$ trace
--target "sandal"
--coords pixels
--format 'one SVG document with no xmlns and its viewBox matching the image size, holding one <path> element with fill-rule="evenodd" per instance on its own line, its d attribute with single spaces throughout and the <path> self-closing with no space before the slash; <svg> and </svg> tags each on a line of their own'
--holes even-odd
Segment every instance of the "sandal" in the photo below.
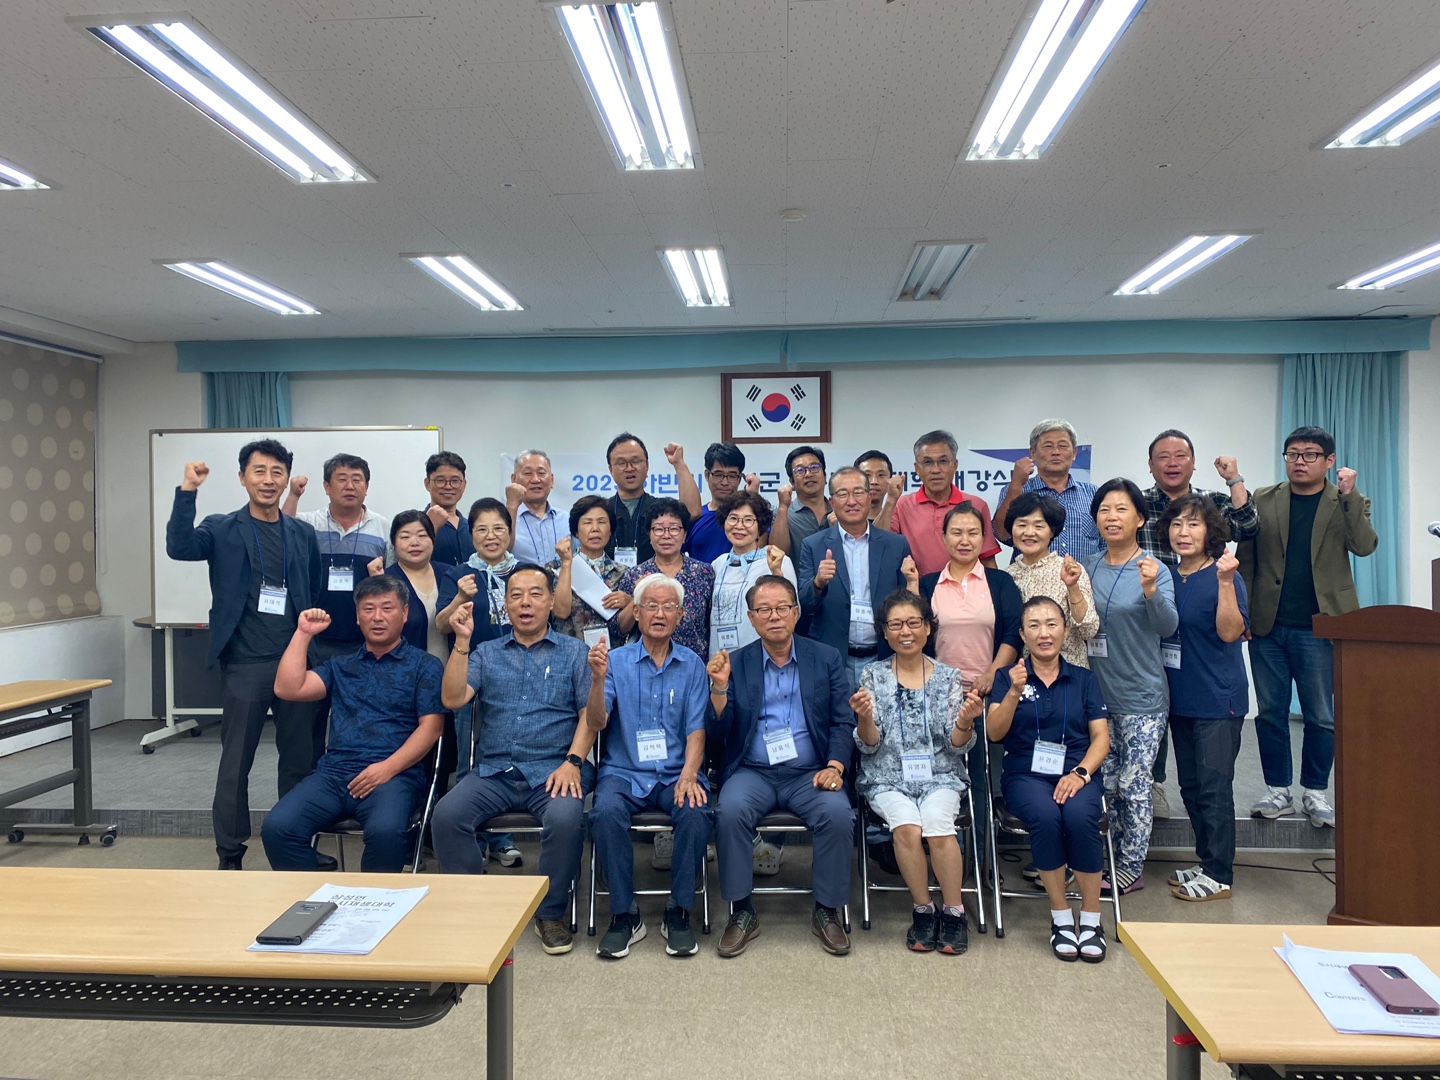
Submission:
<svg viewBox="0 0 1440 1080">
<path fill-rule="evenodd" d="M 1182 886 L 1204 875 L 1203 866 L 1197 865 L 1176 871 L 1167 878 L 1167 884 L 1171 886 Z"/>
<path fill-rule="evenodd" d="M 1202 873 L 1183 883 L 1171 888 L 1172 895 L 1181 900 L 1196 902 L 1203 902 L 1231 898 L 1231 886 L 1217 881 Z"/>
<path fill-rule="evenodd" d="M 1101 963 L 1106 957 L 1106 944 L 1102 928 L 1098 925 L 1086 925 L 1080 927 L 1078 941 L 1080 959 L 1088 963 Z M 1087 949 L 1099 951 L 1087 953 Z"/>
<path fill-rule="evenodd" d="M 1053 954 L 1060 960 L 1066 962 L 1073 962 L 1080 958 L 1079 945 L 1074 925 L 1064 926 L 1052 922 L 1050 941 Z"/>
</svg>

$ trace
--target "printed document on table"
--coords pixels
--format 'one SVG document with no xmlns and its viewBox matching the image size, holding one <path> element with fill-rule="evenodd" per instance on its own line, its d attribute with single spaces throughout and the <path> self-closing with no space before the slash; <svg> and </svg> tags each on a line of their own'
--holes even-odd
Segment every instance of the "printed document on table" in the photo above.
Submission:
<svg viewBox="0 0 1440 1080">
<path fill-rule="evenodd" d="M 1388 1012 L 1347 969 L 1354 964 L 1397 966 L 1433 998 L 1440 1001 L 1440 980 L 1418 957 L 1409 954 L 1333 951 L 1297 946 L 1285 935 L 1284 945 L 1275 949 L 1335 1030 L 1343 1034 L 1393 1035 L 1440 1038 L 1440 1016 L 1401 1015 Z"/>
<path fill-rule="evenodd" d="M 619 611 L 606 609 L 603 605 L 603 598 L 613 591 L 578 553 L 571 561 L 572 577 L 572 591 L 575 596 L 582 600 L 595 612 L 608 620 L 613 620 Z"/>
<path fill-rule="evenodd" d="M 338 908 L 299 945 L 262 945 L 257 942 L 248 947 L 248 951 L 364 955 L 370 953 L 383 939 L 427 894 L 428 887 L 408 889 L 390 889 L 338 886 L 326 884 L 308 897 L 308 901 L 333 902 Z"/>
</svg>

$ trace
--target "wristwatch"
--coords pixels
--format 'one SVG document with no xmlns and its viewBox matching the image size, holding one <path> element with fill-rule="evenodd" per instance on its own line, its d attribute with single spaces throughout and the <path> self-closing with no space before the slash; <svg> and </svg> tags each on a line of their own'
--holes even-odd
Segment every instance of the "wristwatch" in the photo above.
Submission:
<svg viewBox="0 0 1440 1080">
<path fill-rule="evenodd" d="M 1246 481 L 1242 474 L 1237 474 L 1236 476 L 1230 479 L 1226 480 L 1227 487 L 1233 487 L 1239 484 L 1242 484 Z"/>
<path fill-rule="evenodd" d="M 583 767 L 584 759 L 577 755 L 569 752 L 565 757 L 565 762 L 577 768 Z"/>
<path fill-rule="evenodd" d="M 1087 784 L 1090 782 L 1091 776 L 1090 772 L 1082 765 L 1078 765 L 1071 771 L 1076 775 L 1080 777 Z"/>
</svg>

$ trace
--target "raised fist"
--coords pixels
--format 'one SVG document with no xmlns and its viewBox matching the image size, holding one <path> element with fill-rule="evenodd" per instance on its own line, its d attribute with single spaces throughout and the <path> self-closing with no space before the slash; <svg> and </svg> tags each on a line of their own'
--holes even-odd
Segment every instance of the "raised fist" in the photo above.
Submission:
<svg viewBox="0 0 1440 1080">
<path fill-rule="evenodd" d="M 297 628 L 303 633 L 312 637 L 320 633 L 330 625 L 331 618 L 328 612 L 320 608 L 311 608 L 301 612 L 298 618 Z"/>
<path fill-rule="evenodd" d="M 1023 692 L 1028 680 L 1028 672 L 1023 660 L 1012 667 L 1009 672 L 1012 691 L 1018 693 Z"/>
<path fill-rule="evenodd" d="M 768 545 L 766 551 L 767 568 L 772 575 L 780 576 L 782 572 L 785 553 L 782 549 L 774 545 Z"/>
<path fill-rule="evenodd" d="M 1035 465 L 1033 459 L 1027 456 L 1017 460 L 1012 468 L 1011 485 L 1018 487 L 1023 484 L 1035 473 Z"/>
<path fill-rule="evenodd" d="M 1063 559 L 1060 571 L 1062 583 L 1068 588 L 1072 588 L 1079 584 L 1082 569 L 1081 564 L 1070 555 L 1066 554 Z"/>
<path fill-rule="evenodd" d="M 1218 473 L 1227 483 L 1239 475 L 1239 470 L 1237 459 L 1231 456 L 1217 456 L 1214 465 Z"/>
<path fill-rule="evenodd" d="M 460 578 L 457 583 L 458 591 L 466 600 L 473 600 L 478 593 L 478 586 L 475 574 L 468 574 Z"/>
<path fill-rule="evenodd" d="M 608 670 L 608 643 L 603 639 L 590 648 L 587 659 L 594 681 L 603 681 Z"/>
<path fill-rule="evenodd" d="M 507 485 L 505 491 L 507 505 L 514 506 L 522 502 L 526 492 L 525 486 L 517 482 L 512 482 Z"/>
<path fill-rule="evenodd" d="M 731 674 L 731 667 L 729 655 L 727 650 L 721 649 L 711 657 L 706 666 L 708 674 L 712 687 L 719 685 L 728 685 Z"/>
<path fill-rule="evenodd" d="M 792 485 L 787 484 L 780 487 L 777 491 L 777 498 L 779 507 L 786 510 L 791 504 L 794 489 Z"/>
<path fill-rule="evenodd" d="M 918 588 L 920 575 L 912 556 L 907 555 L 902 562 L 900 569 L 905 580 L 907 589 L 913 593 L 918 593 Z"/>
<path fill-rule="evenodd" d="M 1226 550 L 1216 562 L 1217 579 L 1223 583 L 1232 582 L 1239 565 L 1238 559 Z"/>
<path fill-rule="evenodd" d="M 573 558 L 574 551 L 571 538 L 567 536 L 557 541 L 554 549 L 560 561 L 562 566 L 571 562 Z"/>
<path fill-rule="evenodd" d="M 384 572 L 384 556 L 377 556 L 367 563 L 367 572 L 369 576 L 381 576 Z"/>
<path fill-rule="evenodd" d="M 677 466 L 683 463 L 684 459 L 683 454 L 683 445 L 676 443 L 669 443 L 664 448 L 664 454 L 667 462 L 673 466 Z"/>
<path fill-rule="evenodd" d="M 297 499 L 303 496 L 308 486 L 309 478 L 304 475 L 297 475 L 292 478 L 290 486 L 290 494 Z"/>
<path fill-rule="evenodd" d="M 958 720 L 973 724 L 983 711 L 984 705 L 983 698 L 975 689 L 971 689 L 965 696 L 959 713 Z M 1019 666 L 1023 668 L 1023 663 Z"/>
<path fill-rule="evenodd" d="M 1337 486 L 1341 495 L 1349 495 L 1354 491 L 1357 477 L 1356 470 L 1341 467 L 1337 472 Z"/>
<path fill-rule="evenodd" d="M 202 461 L 186 462 L 181 489 L 187 491 L 195 491 L 204 483 L 210 472 L 209 467 Z"/>
<path fill-rule="evenodd" d="M 903 473 L 892 476 L 888 482 L 889 497 L 893 499 L 897 499 L 903 494 L 907 476 Z"/>
<path fill-rule="evenodd" d="M 1159 563 L 1148 555 L 1144 555 L 1137 564 L 1142 590 L 1147 598 L 1154 594 L 1159 568 Z"/>
<path fill-rule="evenodd" d="M 468 640 L 473 631 L 474 625 L 474 616 L 473 603 L 463 603 L 452 615 L 450 621 L 451 631 L 458 640 Z"/>
<path fill-rule="evenodd" d="M 744 486 L 745 490 L 753 494 L 759 494 L 761 485 L 760 480 L 757 474 L 752 472 L 744 475 Z"/>
</svg>

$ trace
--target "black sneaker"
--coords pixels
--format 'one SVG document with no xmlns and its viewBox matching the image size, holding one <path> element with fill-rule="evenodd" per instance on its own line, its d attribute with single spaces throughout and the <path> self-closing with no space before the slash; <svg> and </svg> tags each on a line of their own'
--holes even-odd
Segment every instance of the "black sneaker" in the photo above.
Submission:
<svg viewBox="0 0 1440 1080">
<path fill-rule="evenodd" d="M 919 952 L 931 952 L 937 948 L 936 936 L 938 927 L 937 913 L 933 910 L 927 912 L 916 909 L 912 911 L 912 925 L 907 933 L 906 944 L 908 949 Z"/>
<path fill-rule="evenodd" d="M 597 955 L 603 958 L 624 958 L 628 953 L 631 945 L 643 939 L 647 935 L 646 927 L 640 916 L 627 914 L 613 915 L 610 926 L 597 948 Z"/>
<path fill-rule="evenodd" d="M 936 946 L 942 955 L 961 955 L 968 950 L 968 920 L 964 911 L 957 915 L 952 915 L 942 909 L 939 914 L 939 924 L 936 936 Z"/>
<path fill-rule="evenodd" d="M 698 952 L 698 943 L 690 926 L 688 910 L 677 907 L 667 907 L 662 924 L 661 933 L 666 942 L 666 953 L 671 956 L 692 956 Z"/>
</svg>

